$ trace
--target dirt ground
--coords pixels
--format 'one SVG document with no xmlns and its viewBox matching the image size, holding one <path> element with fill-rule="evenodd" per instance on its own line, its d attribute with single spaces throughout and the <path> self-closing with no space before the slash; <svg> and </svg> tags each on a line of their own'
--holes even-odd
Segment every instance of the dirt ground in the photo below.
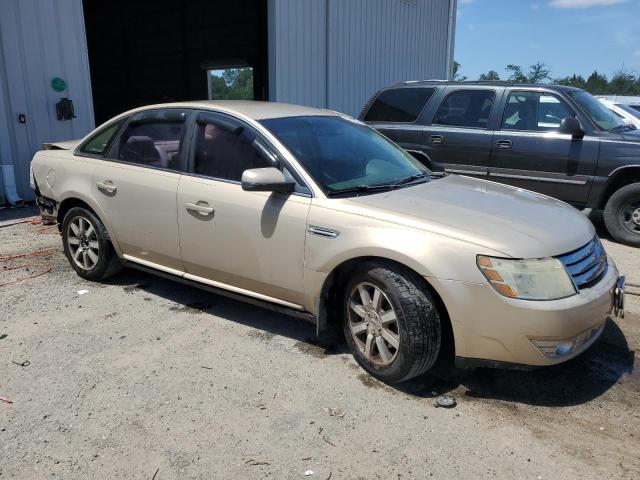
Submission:
<svg viewBox="0 0 640 480">
<path fill-rule="evenodd" d="M 0 402 L 0 478 L 41 479 L 299 479 L 312 470 L 311 479 L 507 478 L 512 479 L 640 479 L 640 376 L 636 368 L 640 346 L 640 297 L 628 295 L 626 319 L 609 320 L 602 338 L 586 353 L 565 365 L 528 372 L 494 370 L 452 371 L 443 376 L 422 378 L 398 388 L 381 384 L 364 373 L 342 345 L 328 352 L 313 344 L 313 327 L 300 321 L 129 269 L 104 285 L 82 281 L 67 265 L 56 230 L 28 223 L 0 227 L 0 257 L 51 248 L 51 254 L 0 262 L 0 284 L 43 272 L 29 280 L 0 287 L 0 355 L 0 394 L 14 403 Z M 640 283 L 640 250 L 603 241 L 630 282 Z M 434 408 L 434 396 L 449 392 L 459 401 L 454 409 Z M 30 212 L 0 211 L 0 221 Z"/>
</svg>

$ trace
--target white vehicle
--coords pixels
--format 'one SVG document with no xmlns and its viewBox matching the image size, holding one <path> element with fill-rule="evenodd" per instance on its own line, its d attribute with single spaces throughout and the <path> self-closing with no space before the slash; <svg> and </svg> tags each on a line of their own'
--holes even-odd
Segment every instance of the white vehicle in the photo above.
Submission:
<svg viewBox="0 0 640 480">
<path fill-rule="evenodd" d="M 636 126 L 636 129 L 640 129 L 640 99 L 638 100 L 638 104 L 631 104 L 623 103 L 624 97 L 615 97 L 611 98 L 603 97 L 597 97 L 600 102 L 601 102 L 613 111 L 617 115 L 630 125 Z M 626 97 L 631 99 L 639 97 Z"/>
</svg>

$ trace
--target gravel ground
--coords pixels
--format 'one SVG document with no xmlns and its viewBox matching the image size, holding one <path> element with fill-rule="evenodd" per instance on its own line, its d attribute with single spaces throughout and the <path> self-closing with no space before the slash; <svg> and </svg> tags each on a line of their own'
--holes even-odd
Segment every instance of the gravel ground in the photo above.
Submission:
<svg viewBox="0 0 640 480">
<path fill-rule="evenodd" d="M 508 478 L 539 479 L 640 478 L 640 377 L 635 369 L 640 343 L 640 297 L 628 296 L 626 319 L 609 320 L 602 338 L 587 353 L 564 365 L 528 372 L 492 370 L 450 371 L 391 388 L 364 374 L 342 345 L 328 352 L 313 344 L 313 327 L 299 321 L 129 269 L 105 284 L 87 283 L 75 275 L 63 257 L 60 239 L 52 228 L 24 223 L 0 227 L 0 256 L 51 248 L 50 255 L 0 262 L 0 284 L 43 272 L 30 280 L 0 287 L 0 363 L 0 393 L 14 404 L 0 403 L 0 478 L 129 479 L 235 478 L 242 479 L 301 479 L 309 469 L 314 479 Z M 640 251 L 604 240 L 605 246 L 631 282 L 640 283 Z M 434 395 L 453 393 L 459 402 L 454 409 L 433 408 Z M 16 213 L 0 212 L 0 222 Z M 5 268 L 30 264 L 12 271 Z"/>
</svg>

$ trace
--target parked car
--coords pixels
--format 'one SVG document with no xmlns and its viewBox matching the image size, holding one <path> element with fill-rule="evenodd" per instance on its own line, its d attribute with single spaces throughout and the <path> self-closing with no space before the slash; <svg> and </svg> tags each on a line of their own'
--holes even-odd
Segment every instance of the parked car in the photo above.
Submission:
<svg viewBox="0 0 640 480">
<path fill-rule="evenodd" d="M 640 130 L 634 129 L 585 91 L 565 86 L 525 85 L 502 82 L 466 82 L 420 81 L 402 83 L 386 88 L 375 94 L 362 111 L 360 118 L 412 153 L 430 169 L 462 174 L 495 181 L 534 191 L 560 199 L 581 209 L 603 209 L 605 222 L 609 232 L 617 241 L 640 247 Z"/>
<path fill-rule="evenodd" d="M 637 129 L 640 129 L 640 106 L 635 108 L 632 106 L 622 103 L 618 103 L 603 97 L 595 97 L 602 103 L 610 109 L 626 123 L 633 126 Z"/>
<path fill-rule="evenodd" d="M 239 101 L 168 104 L 137 109 L 114 118 L 79 142 L 52 144 L 36 154 L 32 163 L 32 181 L 43 217 L 59 224 L 65 253 L 76 274 L 88 280 L 103 280 L 127 265 L 297 315 L 315 323 L 320 334 L 340 326 L 357 361 L 367 372 L 387 382 L 401 382 L 429 370 L 446 341 L 452 341 L 459 364 L 508 364 L 551 365 L 570 359 L 589 347 L 602 332 L 607 317 L 623 296 L 617 267 L 605 252 L 589 220 L 563 202 L 523 190 L 462 176 L 434 174 L 401 148 L 361 122 L 335 112 L 285 104 Z"/>
</svg>

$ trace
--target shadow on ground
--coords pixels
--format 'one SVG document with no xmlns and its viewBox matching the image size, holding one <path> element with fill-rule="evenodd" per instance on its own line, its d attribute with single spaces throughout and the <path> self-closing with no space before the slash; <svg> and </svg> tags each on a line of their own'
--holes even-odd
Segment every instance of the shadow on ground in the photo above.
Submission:
<svg viewBox="0 0 640 480">
<path fill-rule="evenodd" d="M 0 209 L 0 226 L 3 226 L 4 223 L 9 224 L 19 220 L 26 219 L 34 216 L 39 215 L 39 209 L 34 205 L 26 205 L 22 207 L 9 207 Z"/>
<path fill-rule="evenodd" d="M 402 385 L 398 389 L 416 396 L 431 397 L 456 390 L 467 398 L 494 399 L 531 405 L 556 407 L 577 405 L 591 401 L 608 391 L 624 374 L 632 372 L 634 367 L 634 352 L 629 350 L 624 334 L 613 320 L 608 319 L 601 337 L 590 349 L 574 359 L 562 364 L 528 371 L 482 368 L 471 370 L 452 369 L 440 366 L 437 373 L 431 373 Z"/>
<path fill-rule="evenodd" d="M 481 368 L 473 370 L 462 370 L 451 367 L 452 359 L 441 359 L 432 371 L 423 376 L 402 384 L 389 386 L 397 391 L 419 397 L 428 398 L 451 392 L 469 398 L 500 400 L 540 406 L 570 406 L 588 402 L 607 392 L 624 374 L 634 371 L 634 352 L 630 351 L 623 333 L 615 322 L 609 319 L 601 337 L 587 352 L 564 364 L 528 371 Z M 302 352 L 318 356 L 349 352 L 344 340 L 328 349 L 319 347 L 315 338 L 315 327 L 305 321 L 181 284 L 177 282 L 134 270 L 127 270 L 108 282 L 113 285 L 120 285 L 127 291 L 140 291 L 159 296 L 176 304 L 169 309 L 194 313 L 204 312 L 263 331 L 268 335 L 280 335 L 300 342 Z M 364 385 L 375 387 L 383 386 L 372 378 L 368 378 Z"/>
</svg>

